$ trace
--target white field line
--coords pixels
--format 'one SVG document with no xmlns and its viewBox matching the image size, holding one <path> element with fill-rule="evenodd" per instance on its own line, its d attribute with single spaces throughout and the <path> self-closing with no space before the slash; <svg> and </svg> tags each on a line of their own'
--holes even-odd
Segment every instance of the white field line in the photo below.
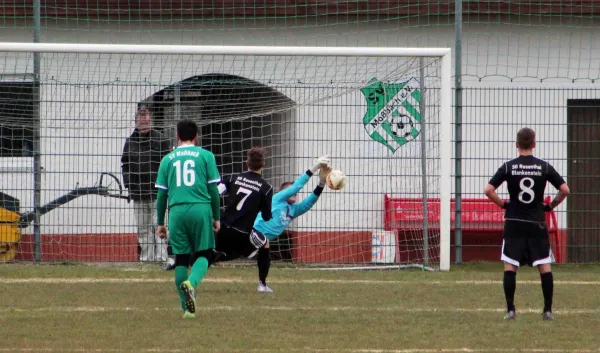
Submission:
<svg viewBox="0 0 600 353">
<path fill-rule="evenodd" d="M 437 280 L 433 281 L 421 280 L 366 280 L 344 279 L 270 279 L 268 283 L 287 284 L 362 284 L 371 285 L 375 284 L 390 285 L 414 284 L 429 285 L 501 285 L 503 281 L 481 280 Z M 81 284 L 112 283 L 121 284 L 132 283 L 136 284 L 143 283 L 169 283 L 173 282 L 173 278 L 0 278 L 0 284 L 19 284 L 28 283 L 51 284 Z M 256 283 L 256 279 L 228 278 L 207 278 L 202 281 L 205 283 Z M 559 285 L 589 285 L 596 286 L 600 285 L 600 281 L 564 281 L 558 280 L 553 283 Z M 540 281 L 536 280 L 517 280 L 517 285 L 540 285 Z"/>
<path fill-rule="evenodd" d="M 319 353 L 423 353 L 481 353 L 486 352 L 509 353 L 587 353 L 600 352 L 600 349 L 564 349 L 542 348 L 442 348 L 438 349 L 426 348 L 388 349 L 365 348 L 357 349 L 329 349 L 307 348 L 277 349 L 264 348 L 258 349 L 226 349 L 226 352 L 233 353 L 260 353 L 295 352 L 300 353 L 304 352 Z M 114 349 L 107 348 L 103 349 L 86 349 L 82 348 L 72 349 L 32 348 L 0 348 L 0 352 L 45 352 L 52 353 L 56 352 L 75 353 L 112 353 L 131 352 L 130 350 Z M 133 352 L 148 353 L 179 353 L 188 352 L 189 350 L 166 348 L 153 348 L 149 349 L 137 349 Z M 214 349 L 210 352 L 225 352 L 225 350 L 220 350 Z"/>
<path fill-rule="evenodd" d="M 505 308 L 412 308 L 396 306 L 378 307 L 342 306 L 338 307 L 298 306 L 210 306 L 208 307 L 198 307 L 196 310 L 203 312 L 226 311 L 308 311 L 331 312 L 388 312 L 411 313 L 505 313 Z M 21 308 L 0 308 L 0 313 L 26 313 L 55 312 L 69 313 L 78 312 L 92 313 L 113 312 L 167 312 L 171 311 L 176 312 L 181 311 L 176 308 L 165 308 L 117 307 L 86 306 L 82 307 L 43 307 Z M 594 309 L 571 309 L 555 310 L 554 313 L 558 315 L 595 314 L 600 313 L 600 308 Z M 541 314 L 540 309 L 526 308 L 520 308 L 517 314 Z"/>
</svg>

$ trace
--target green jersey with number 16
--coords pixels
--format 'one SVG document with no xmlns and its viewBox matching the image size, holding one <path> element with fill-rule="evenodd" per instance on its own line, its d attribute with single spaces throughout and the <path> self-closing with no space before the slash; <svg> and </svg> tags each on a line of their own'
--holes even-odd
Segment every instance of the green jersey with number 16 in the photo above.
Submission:
<svg viewBox="0 0 600 353">
<path fill-rule="evenodd" d="M 156 187 L 168 191 L 168 207 L 180 204 L 203 203 L 211 203 L 211 198 L 208 189 L 208 185 L 212 183 L 219 183 L 220 179 L 214 155 L 211 152 L 199 147 L 191 145 L 184 145 L 179 147 L 164 157 L 161 162 L 159 169 L 156 183 Z"/>
</svg>

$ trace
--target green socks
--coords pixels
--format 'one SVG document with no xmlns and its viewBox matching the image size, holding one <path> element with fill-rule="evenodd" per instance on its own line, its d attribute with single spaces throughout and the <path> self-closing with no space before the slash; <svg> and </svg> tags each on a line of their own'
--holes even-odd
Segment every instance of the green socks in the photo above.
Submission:
<svg viewBox="0 0 600 353">
<path fill-rule="evenodd" d="M 198 286 L 199 282 L 205 277 L 208 267 L 208 260 L 203 257 L 199 257 L 195 262 L 191 269 L 191 272 L 188 278 L 194 289 Z"/>
<path fill-rule="evenodd" d="M 192 267 L 188 278 L 188 270 L 187 266 L 178 266 L 174 268 L 175 282 L 176 288 L 180 298 L 182 308 L 185 312 L 186 309 L 185 302 L 185 296 L 180 287 L 184 281 L 189 280 L 193 287 L 196 288 L 201 280 L 204 278 L 208 269 L 208 262 L 206 258 L 200 256 L 196 261 Z"/>
</svg>

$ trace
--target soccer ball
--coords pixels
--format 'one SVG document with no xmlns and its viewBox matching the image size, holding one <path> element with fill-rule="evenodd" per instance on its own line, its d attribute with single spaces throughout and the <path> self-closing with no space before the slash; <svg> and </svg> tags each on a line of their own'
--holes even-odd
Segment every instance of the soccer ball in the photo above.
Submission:
<svg viewBox="0 0 600 353">
<path fill-rule="evenodd" d="M 413 122 L 408 116 L 404 114 L 399 115 L 391 118 L 390 123 L 392 134 L 398 137 L 402 137 L 406 138 L 411 136 L 411 132 L 413 128 Z"/>
<path fill-rule="evenodd" d="M 329 188 L 333 190 L 342 190 L 345 185 L 347 177 L 346 176 L 342 171 L 338 170 L 332 170 L 328 175 L 326 181 Z"/>
</svg>

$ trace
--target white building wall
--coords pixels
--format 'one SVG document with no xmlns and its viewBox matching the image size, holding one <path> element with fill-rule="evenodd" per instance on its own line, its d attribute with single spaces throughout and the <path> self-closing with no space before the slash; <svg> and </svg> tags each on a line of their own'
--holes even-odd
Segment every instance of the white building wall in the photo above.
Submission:
<svg viewBox="0 0 600 353">
<path fill-rule="evenodd" d="M 545 80 L 521 79 L 519 83 L 511 82 L 505 77 L 526 76 L 551 77 L 600 77 L 600 34 L 588 28 L 553 28 L 506 26 L 469 26 L 464 30 L 464 72 L 472 77 L 487 77 L 482 81 L 466 78 L 464 87 L 556 88 L 564 91 L 544 94 L 534 91 L 524 91 L 515 96 L 500 92 L 478 93 L 468 101 L 470 93 L 465 93 L 464 132 L 464 143 L 463 196 L 479 198 L 486 182 L 503 160 L 515 156 L 512 142 L 518 128 L 527 125 L 537 128 L 539 144 L 538 155 L 551 160 L 559 172 L 566 175 L 566 99 L 571 98 L 600 98 L 597 84 L 573 83 L 567 79 Z M 44 55 L 42 64 L 45 77 L 52 77 L 56 85 L 42 87 L 42 163 L 44 168 L 42 201 L 47 202 L 71 189 L 77 184 L 87 186 L 96 181 L 97 173 L 107 171 L 119 174 L 122 145 L 134 126 L 133 118 L 137 102 L 167 85 L 190 76 L 224 70 L 247 77 L 259 74 L 263 66 L 217 60 L 207 67 L 203 62 L 180 63 L 171 57 L 114 56 L 100 64 L 85 56 Z M 296 124 L 296 170 L 298 174 L 305 170 L 319 154 L 330 153 L 334 158 L 334 166 L 345 171 L 350 177 L 347 190 L 337 193 L 328 192 L 316 208 L 321 210 L 344 209 L 326 217 L 309 216 L 297 221 L 295 227 L 312 229 L 345 227 L 350 229 L 382 227 L 383 190 L 393 184 L 394 192 L 410 191 L 412 181 L 381 182 L 372 176 L 388 168 L 382 160 L 362 160 L 366 156 L 376 158 L 389 156 L 385 148 L 369 139 L 360 123 L 365 110 L 363 98 L 359 93 L 352 97 L 342 96 L 333 100 L 334 105 L 347 105 L 343 109 L 320 106 L 300 109 L 297 118 L 302 124 Z M 95 32 L 49 30 L 43 34 L 43 41 L 101 43 L 274 45 L 445 46 L 453 44 L 454 34 L 448 27 L 408 28 L 400 30 L 384 25 L 370 25 L 367 30 L 339 28 L 299 28 L 286 31 L 242 30 L 212 31 L 208 27 L 195 34 L 193 26 L 181 32 L 121 32 L 123 28 L 107 24 Z M 88 196 L 79 199 L 44 216 L 44 233 L 95 233 L 134 232 L 133 211 L 125 201 Z M 24 211 L 32 208 L 32 178 L 27 174 L 2 173 L 0 188 L 21 199 Z M 160 84 L 113 90 L 105 86 L 93 87 L 84 84 L 94 81 L 113 82 L 124 78 Z M 2 30 L 0 41 L 31 41 L 31 33 L 23 30 Z M 347 129 L 337 129 L 324 122 L 333 119 L 339 123 L 352 122 Z M 80 87 L 61 88 L 60 81 L 75 81 L 83 83 Z M 14 72 L 16 64 L 5 57 L 3 71 Z M 28 162 L 1 160 L 4 167 Z M 575 87 L 588 87 L 587 91 L 565 91 Z M 566 217 L 559 217 L 559 224 L 566 227 Z M 18 62 L 21 67 L 31 71 L 31 65 Z M 495 33 L 487 37 L 469 33 Z M 397 164 L 391 168 L 397 172 L 403 165 Z M 386 185 L 374 192 L 375 185 Z M 318 75 L 332 74 L 325 70 Z"/>
</svg>

